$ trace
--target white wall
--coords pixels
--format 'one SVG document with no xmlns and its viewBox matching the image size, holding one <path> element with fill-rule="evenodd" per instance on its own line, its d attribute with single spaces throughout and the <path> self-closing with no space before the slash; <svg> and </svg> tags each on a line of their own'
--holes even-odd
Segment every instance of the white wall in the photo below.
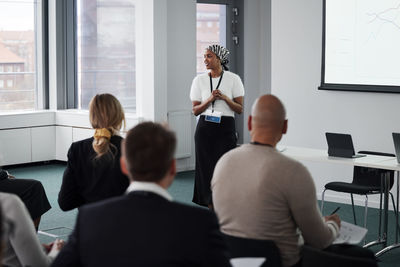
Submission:
<svg viewBox="0 0 400 267">
<path fill-rule="evenodd" d="M 351 133 L 356 150 L 370 150 L 394 153 L 391 132 L 400 132 L 400 117 L 398 113 L 398 104 L 400 100 L 400 94 L 325 91 L 317 90 L 321 77 L 322 21 L 322 1 L 318 0 L 301 1 L 291 0 L 272 0 L 272 58 L 271 65 L 272 93 L 280 97 L 286 106 L 289 123 L 288 133 L 282 141 L 283 144 L 316 148 L 326 149 L 325 131 Z M 352 169 L 328 166 L 311 165 L 307 163 L 311 170 L 317 185 L 318 192 L 321 192 L 323 184 L 328 181 L 343 179 L 351 182 Z M 331 194 L 332 198 L 340 201 L 340 199 Z"/>
<path fill-rule="evenodd" d="M 196 0 L 168 0 L 167 13 L 168 13 L 167 28 L 167 78 L 168 76 L 167 85 L 168 91 L 167 96 L 168 106 L 168 113 L 176 111 L 191 111 L 191 102 L 189 96 L 191 83 L 196 74 Z M 194 134 L 195 126 L 195 117 L 192 115 L 192 124 L 187 126 L 181 125 L 184 127 L 191 127 L 191 157 L 178 160 L 178 170 L 185 170 L 194 169 L 195 162 Z"/>
<path fill-rule="evenodd" d="M 167 0 L 154 0 L 154 103 L 155 103 L 154 107 L 155 121 L 163 122 L 167 122 L 167 95 L 169 94 L 168 89 L 168 71 L 169 65 L 168 42 L 167 21 L 169 20 L 169 16 L 167 8 Z"/>
<path fill-rule="evenodd" d="M 154 75 L 155 70 L 154 65 L 154 38 L 153 29 L 154 25 L 153 12 L 154 6 L 152 1 L 141 1 L 135 1 L 136 9 L 136 33 L 137 37 L 136 48 L 136 101 L 137 107 L 136 105 L 137 116 L 149 120 L 154 120 L 155 116 L 155 105 L 154 97 L 155 93 L 154 86 L 155 82 Z"/>
<path fill-rule="evenodd" d="M 167 32 L 167 72 L 168 82 L 167 80 L 168 94 L 167 98 L 168 104 L 168 110 L 191 110 L 191 102 L 189 96 L 191 83 L 196 74 L 196 0 L 168 0 L 167 13 L 168 11 Z"/>
<path fill-rule="evenodd" d="M 154 0 L 154 98 L 155 112 L 154 121 L 166 122 L 168 114 L 178 111 L 191 112 L 191 102 L 189 96 L 191 83 L 196 74 L 196 0 Z M 192 142 L 191 157 L 178 160 L 178 170 L 186 170 L 194 168 L 194 142 Z M 193 115 L 192 125 L 178 125 L 178 127 L 193 128 L 190 132 L 193 138 L 195 126 L 195 119 Z"/>
<path fill-rule="evenodd" d="M 64 97 L 66 87 L 64 82 L 66 73 L 65 64 L 65 55 L 64 51 L 65 41 L 63 27 L 63 1 L 50 0 L 48 3 L 49 16 L 48 17 L 49 21 L 48 26 L 49 41 L 48 45 L 49 53 L 49 68 L 49 108 L 53 110 L 60 108 L 65 108 L 66 105 Z"/>
<path fill-rule="evenodd" d="M 191 110 L 191 103 L 189 97 L 190 87 L 192 80 L 196 74 L 196 5 L 196 0 L 154 0 L 154 92 L 156 115 L 154 118 L 157 121 L 166 121 L 167 111 L 182 110 Z"/>
<path fill-rule="evenodd" d="M 271 93 L 271 70 L 270 72 L 271 42 L 270 28 L 271 26 L 270 16 L 271 10 L 271 4 L 270 0 L 255 0 L 253 1 L 244 1 L 244 71 L 244 75 L 243 79 L 245 89 L 244 108 L 244 127 L 243 131 L 244 143 L 248 143 L 250 139 L 249 133 L 247 129 L 247 119 L 251 112 L 251 107 L 256 98 L 263 94 Z"/>
</svg>

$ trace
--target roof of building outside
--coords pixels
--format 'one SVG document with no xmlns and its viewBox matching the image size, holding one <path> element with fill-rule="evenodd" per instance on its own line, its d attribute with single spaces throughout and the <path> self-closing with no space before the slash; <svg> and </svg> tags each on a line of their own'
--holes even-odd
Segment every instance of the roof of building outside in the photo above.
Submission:
<svg viewBox="0 0 400 267">
<path fill-rule="evenodd" d="M 11 51 L 0 42 L 0 63 L 23 63 L 26 61 Z"/>
</svg>

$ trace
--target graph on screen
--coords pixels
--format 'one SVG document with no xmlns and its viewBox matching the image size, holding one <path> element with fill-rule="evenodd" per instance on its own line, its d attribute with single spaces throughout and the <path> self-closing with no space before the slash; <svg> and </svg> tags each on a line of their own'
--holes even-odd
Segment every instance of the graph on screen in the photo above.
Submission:
<svg viewBox="0 0 400 267">
<path fill-rule="evenodd" d="M 325 84 L 360 85 L 375 86 L 377 92 L 380 85 L 388 90 L 388 87 L 397 87 L 391 89 L 400 91 L 400 0 L 325 0 L 325 20 L 323 56 L 323 78 L 321 86 Z"/>
</svg>

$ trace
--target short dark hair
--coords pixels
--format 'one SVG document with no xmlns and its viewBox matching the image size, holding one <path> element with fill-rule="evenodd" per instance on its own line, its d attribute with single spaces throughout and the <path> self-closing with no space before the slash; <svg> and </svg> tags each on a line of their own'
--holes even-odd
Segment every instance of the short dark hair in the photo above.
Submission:
<svg viewBox="0 0 400 267">
<path fill-rule="evenodd" d="M 174 133 L 160 124 L 151 122 L 142 122 L 127 132 L 125 143 L 125 156 L 131 178 L 136 181 L 156 182 L 162 179 L 168 171 L 173 160 L 176 146 L 176 138 Z"/>
</svg>

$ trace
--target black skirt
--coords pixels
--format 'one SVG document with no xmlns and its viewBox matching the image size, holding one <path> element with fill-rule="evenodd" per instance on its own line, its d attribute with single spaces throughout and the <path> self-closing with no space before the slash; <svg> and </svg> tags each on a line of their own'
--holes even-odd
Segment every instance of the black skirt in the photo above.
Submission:
<svg viewBox="0 0 400 267">
<path fill-rule="evenodd" d="M 193 202 L 203 206 L 207 206 L 212 204 L 211 181 L 215 166 L 221 156 L 230 150 L 236 147 L 237 141 L 235 126 L 235 121 L 233 117 L 222 116 L 221 123 L 216 123 L 205 121 L 205 116 L 201 115 L 199 119 L 196 130 L 195 135 L 196 164 L 195 171 L 195 180 Z"/>
<path fill-rule="evenodd" d="M 17 178 L 13 179 L 8 179 L 8 178 L 0 181 L 0 192 L 11 193 L 17 195 L 23 202 L 27 208 L 30 215 L 33 220 L 37 219 L 51 208 L 51 206 L 46 195 L 44 188 L 40 181 L 35 180 L 31 179 L 21 179 Z"/>
</svg>

